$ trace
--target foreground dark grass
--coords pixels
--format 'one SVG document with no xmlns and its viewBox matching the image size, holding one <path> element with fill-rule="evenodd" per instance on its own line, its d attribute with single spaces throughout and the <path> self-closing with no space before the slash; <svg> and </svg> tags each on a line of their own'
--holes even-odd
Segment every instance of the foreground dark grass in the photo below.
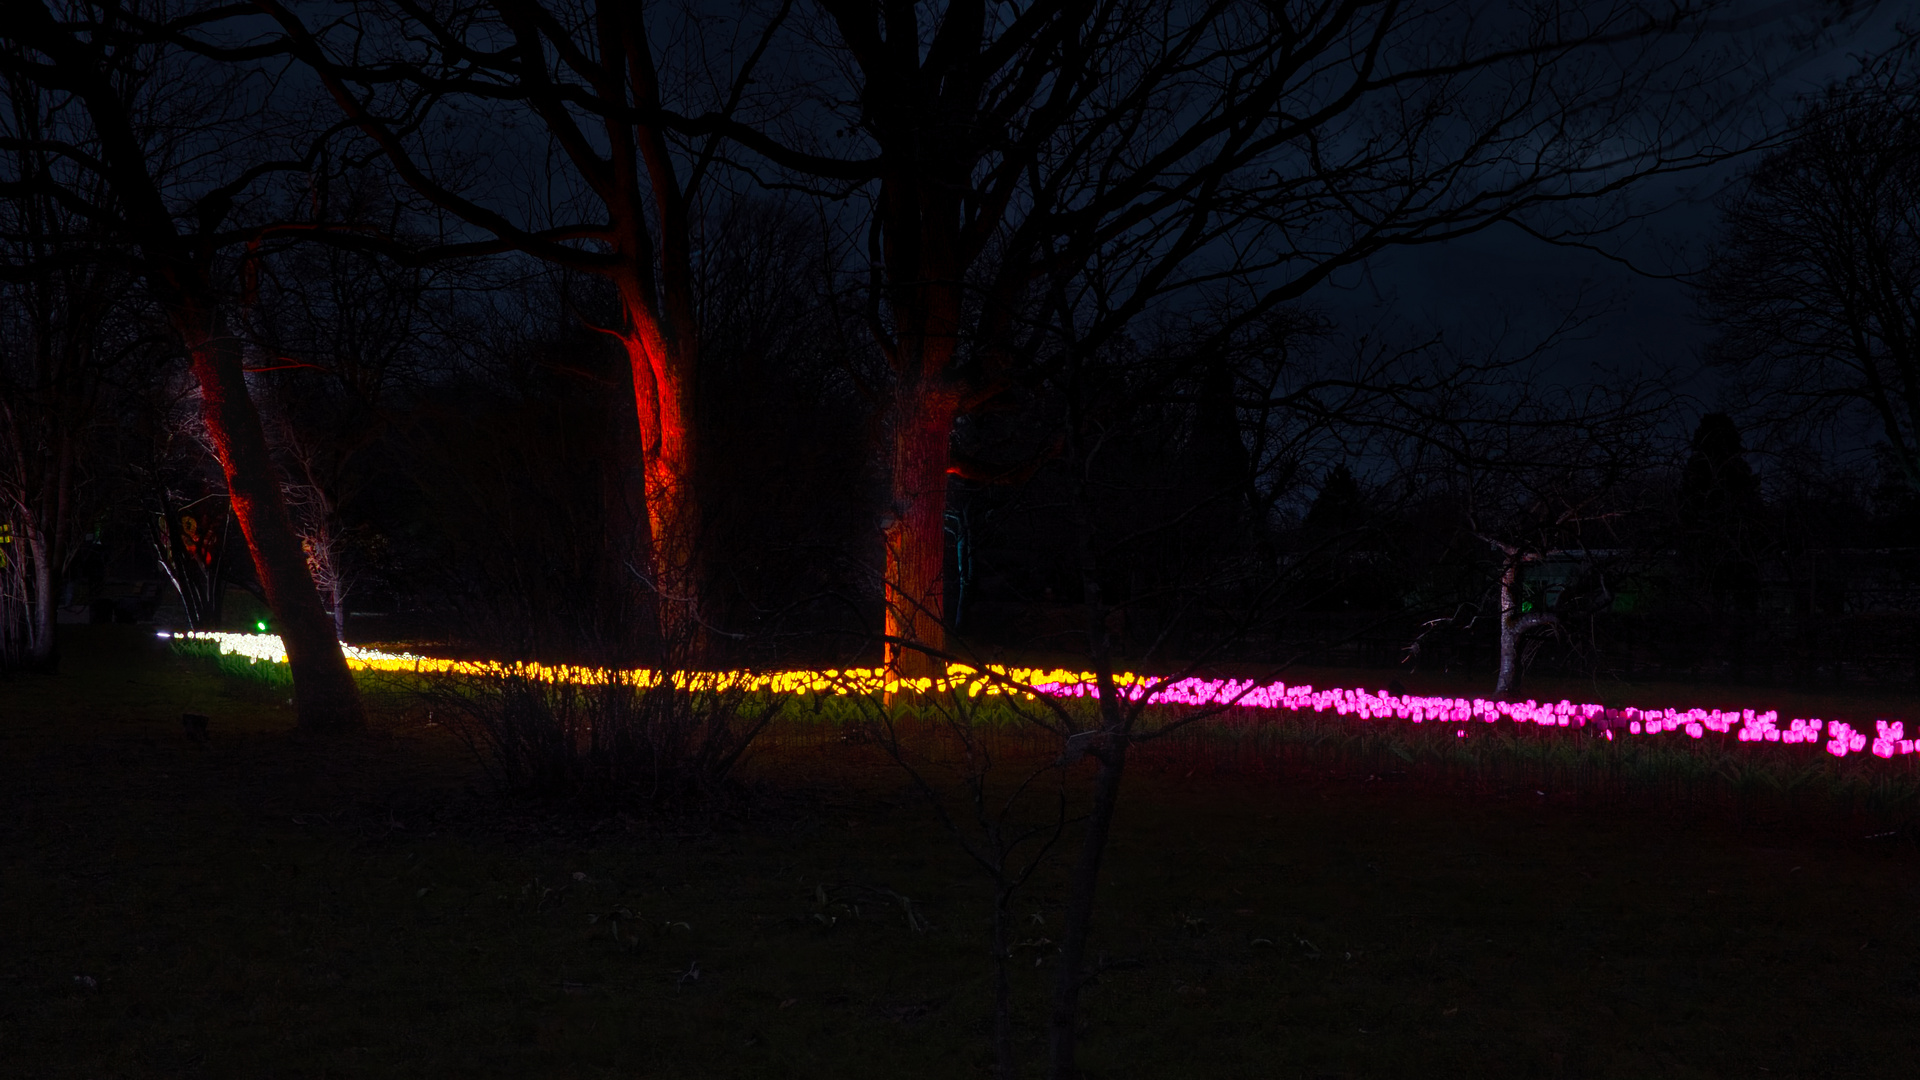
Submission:
<svg viewBox="0 0 1920 1080">
<path fill-rule="evenodd" d="M 26 1076 L 984 1076 L 987 997 L 985 889 L 871 745 L 817 737 L 776 739 L 750 771 L 751 790 L 699 818 L 598 824 L 539 808 L 503 808 L 473 789 L 479 774 L 465 753 L 403 698 L 383 701 L 376 734 L 348 742 L 302 741 L 272 680 L 235 680 L 127 635 L 72 640 L 61 676 L 0 686 L 0 1074 Z M 1567 805 L 1498 783 L 1454 791 L 1307 760 L 1279 775 L 1212 776 L 1169 760 L 1130 779 L 1104 880 L 1094 947 L 1105 966 L 1087 995 L 1083 1065 L 1100 1077 L 1709 1076 L 1905 1076 L 1920 1041 L 1920 856 L 1907 833 L 1869 839 L 1854 816 L 1746 823 L 1735 813 Z M 1028 894 L 1019 986 L 1023 1049 L 1036 1058 L 1060 882 L 1043 876 Z M 178 721 L 188 710 L 212 717 L 207 747 L 192 744 Z M 909 897 L 930 925 L 918 932 L 884 890 Z"/>
</svg>

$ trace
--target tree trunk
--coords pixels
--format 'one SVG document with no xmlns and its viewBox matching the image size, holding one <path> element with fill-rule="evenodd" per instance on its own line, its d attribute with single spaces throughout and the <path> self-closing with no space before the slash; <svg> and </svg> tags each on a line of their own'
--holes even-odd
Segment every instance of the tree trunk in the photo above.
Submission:
<svg viewBox="0 0 1920 1080">
<path fill-rule="evenodd" d="M 55 665 L 54 630 L 56 624 L 50 547 L 45 533 L 37 520 L 28 519 L 24 538 L 31 562 L 29 605 L 28 664 L 32 670 L 52 671 Z"/>
<path fill-rule="evenodd" d="M 1060 960 L 1055 982 L 1050 1022 L 1051 1076 L 1056 1080 L 1077 1080 L 1076 1052 L 1078 1005 L 1084 977 L 1082 972 L 1102 859 L 1108 840 L 1126 760 L 1127 740 L 1123 733 L 1114 735 L 1098 753 L 1100 767 L 1094 780 L 1093 801 L 1087 818 L 1081 848 L 1072 871 L 1068 903 L 1064 916 Z"/>
<path fill-rule="evenodd" d="M 346 595 L 344 590 L 336 590 L 331 597 L 332 603 L 332 621 L 336 640 L 344 642 L 347 615 L 346 606 Z"/>
<path fill-rule="evenodd" d="M 14 520 L 17 508 L 13 514 L 0 514 L 0 671 L 10 671 L 25 664 L 30 613 L 27 607 L 26 567 L 24 562 L 23 527 L 16 532 Z"/>
<path fill-rule="evenodd" d="M 152 543 L 158 565 L 175 589 L 187 619 L 188 627 L 192 630 L 208 629 L 200 613 L 200 607 L 197 601 L 198 593 L 183 577 L 183 570 L 176 568 L 161 540 L 153 538 Z"/>
<path fill-rule="evenodd" d="M 1011 913 L 1008 908 L 1011 894 L 1006 885 L 1003 853 L 1001 866 L 995 882 L 996 894 L 992 931 L 992 946 L 995 969 L 993 1036 L 996 1080 L 1014 1080 L 1018 1072 L 1013 1040 L 1011 971 Z"/>
<path fill-rule="evenodd" d="M 884 526 L 886 667 L 902 677 L 935 676 L 944 666 L 921 649 L 902 644 L 909 641 L 938 652 L 946 649 L 944 615 L 945 525 L 952 430 L 958 410 L 957 396 L 946 388 L 911 384 L 900 389 L 892 438 L 891 506 Z"/>
<path fill-rule="evenodd" d="M 662 643 L 671 661 L 696 663 L 705 653 L 705 629 L 702 621 L 695 464 L 692 429 L 694 380 L 692 358 L 683 344 L 666 341 L 649 315 L 629 304 L 629 320 L 638 329 L 625 340 L 632 375 L 640 437 L 649 546 L 646 569 L 655 600 Z"/>
<path fill-rule="evenodd" d="M 660 601 L 651 586 L 651 527 L 646 490 L 646 454 L 636 414 L 633 386 L 619 387 L 624 393 L 607 404 L 610 455 L 601 473 L 602 545 L 615 564 L 611 569 L 611 592 L 595 613 L 603 644 L 612 650 L 601 662 L 621 667 L 633 663 L 632 648 L 652 643 L 661 626 Z M 625 377 L 631 380 L 637 375 L 630 363 Z"/>
<path fill-rule="evenodd" d="M 1498 670 L 1495 690 L 1496 694 L 1506 694 L 1512 691 L 1516 680 L 1519 637 L 1518 626 L 1519 616 L 1519 563 L 1510 557 L 1501 579 L 1499 628 L 1500 632 Z"/>
<path fill-rule="evenodd" d="M 0 431 L 5 434 L 8 463 L 0 473 L 0 563 L 0 670 L 51 671 L 54 665 L 53 635 L 55 623 L 51 555 L 43 507 L 50 501 L 58 503 L 57 493 L 42 489 L 40 498 L 34 498 L 30 488 L 25 436 L 10 403 L 0 399 Z"/>
<path fill-rule="evenodd" d="M 204 575 L 205 588 L 204 601 L 201 607 L 208 628 L 218 627 L 223 622 L 224 604 L 224 569 L 230 554 L 230 530 L 232 519 L 230 500 L 220 512 L 220 532 L 210 559 L 205 560 Z M 201 526 L 204 534 L 205 526 L 203 517 Z"/>
<path fill-rule="evenodd" d="M 43 502 L 50 510 L 35 522 L 41 526 L 35 538 L 34 615 L 36 624 L 33 663 L 39 670 L 52 671 L 57 665 L 55 638 L 57 621 L 56 578 L 63 570 L 68 542 L 73 450 L 71 437 L 63 421 L 55 433 L 56 452 L 43 487 Z"/>
<path fill-rule="evenodd" d="M 51 671 L 55 665 L 53 634 L 55 624 L 52 579 L 44 533 L 32 509 L 23 503 L 13 507 L 17 530 L 0 529 L 0 616 L 0 670 Z M 0 527 L 8 524 L 5 516 L 0 516 Z"/>
<path fill-rule="evenodd" d="M 181 600 L 190 628 L 194 630 L 217 629 L 221 620 L 223 570 L 227 549 L 229 515 L 224 508 L 224 496 L 220 502 L 218 531 L 207 519 L 210 512 L 202 510 L 191 517 L 174 505 L 164 485 L 157 496 L 162 509 L 157 515 L 151 540 L 157 562 L 173 584 Z M 195 502 L 213 502 L 207 499 Z"/>
<path fill-rule="evenodd" d="M 1525 613 L 1521 610 L 1521 578 L 1522 560 L 1510 557 L 1502 576 L 1500 590 L 1500 620 L 1499 664 L 1495 692 L 1501 695 L 1510 693 L 1517 687 L 1519 651 L 1525 634 L 1542 627 L 1559 627 L 1559 621 L 1553 614 L 1537 612 Z"/>
<path fill-rule="evenodd" d="M 363 728 L 365 720 L 358 692 L 287 511 L 261 423 L 246 386 L 238 340 L 225 332 L 218 315 L 190 302 L 175 313 L 175 326 L 192 357 L 192 369 L 201 390 L 203 422 L 227 480 L 233 510 L 252 555 L 256 571 L 289 659 L 298 725 L 308 731 L 348 731 Z"/>
</svg>

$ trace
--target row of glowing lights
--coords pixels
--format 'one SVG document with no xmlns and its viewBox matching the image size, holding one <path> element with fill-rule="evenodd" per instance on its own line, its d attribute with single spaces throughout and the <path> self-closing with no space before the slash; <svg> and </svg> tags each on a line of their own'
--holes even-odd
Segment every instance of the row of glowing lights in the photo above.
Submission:
<svg viewBox="0 0 1920 1080">
<path fill-rule="evenodd" d="M 1190 678 L 1173 682 L 1134 673 L 1116 673 L 1113 683 L 1130 701 L 1189 706 L 1228 704 L 1243 708 L 1336 714 L 1357 719 L 1467 724 L 1505 720 L 1551 727 L 1595 727 L 1610 741 L 1617 732 L 1640 737 L 1679 732 L 1695 739 L 1736 730 L 1739 741 L 1818 746 L 1837 757 L 1868 750 L 1882 759 L 1914 754 L 1918 740 L 1907 738 L 1901 721 L 1877 720 L 1871 735 L 1841 720 L 1794 719 L 1783 729 L 1776 711 L 1700 709 L 1609 709 L 1597 704 L 1517 702 L 1404 694 L 1241 680 Z M 449 660 L 342 645 L 349 666 L 365 671 L 514 678 L 588 685 L 622 684 L 652 688 L 670 680 L 677 689 L 701 691 L 737 689 L 791 694 L 964 693 L 971 697 L 1001 695 L 1098 698 L 1097 675 L 1061 669 L 950 665 L 946 678 L 903 678 L 879 668 L 770 672 L 670 672 L 517 662 Z M 243 656 L 253 662 L 286 663 L 284 646 L 278 635 L 211 632 L 161 633 L 162 638 L 215 642 L 223 654 Z M 1465 739 L 1471 730 L 1463 725 L 1455 734 Z"/>
</svg>

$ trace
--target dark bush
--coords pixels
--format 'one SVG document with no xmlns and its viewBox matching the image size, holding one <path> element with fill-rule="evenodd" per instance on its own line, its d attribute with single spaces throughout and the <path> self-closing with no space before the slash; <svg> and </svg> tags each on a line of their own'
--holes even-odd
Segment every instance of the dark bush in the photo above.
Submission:
<svg viewBox="0 0 1920 1080">
<path fill-rule="evenodd" d="M 651 687 L 617 684 L 581 685 L 514 677 L 442 681 L 424 692 L 439 718 L 470 746 L 501 793 L 547 800 L 574 802 L 593 809 L 637 808 L 654 809 L 681 808 L 706 800 L 721 791 L 758 736 L 778 713 L 783 702 L 772 696 L 731 690 L 687 692 L 667 684 Z"/>
</svg>

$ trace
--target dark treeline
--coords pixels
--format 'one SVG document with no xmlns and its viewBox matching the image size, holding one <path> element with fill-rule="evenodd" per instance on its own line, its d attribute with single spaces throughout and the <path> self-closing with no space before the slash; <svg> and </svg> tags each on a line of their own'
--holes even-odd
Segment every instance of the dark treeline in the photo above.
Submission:
<svg viewBox="0 0 1920 1080">
<path fill-rule="evenodd" d="M 309 583 L 332 634 L 305 630 L 308 654 L 334 636 L 588 661 L 774 665 L 908 662 L 905 656 L 1085 657 L 1102 637 L 1125 663 L 1334 661 L 1490 672 L 1504 691 L 1532 671 L 1811 680 L 1916 676 L 1913 575 L 1917 155 L 1911 46 L 1894 48 L 1757 140 L 1700 283 L 1724 402 L 1567 370 L 1554 351 L 1580 316 L 1533 342 L 1460 345 L 1413 324 L 1357 334 L 1314 307 L 1313 287 L 1389 245 L 1444 239 L 1510 219 L 1575 240 L 1604 227 L 1535 213 L 1571 201 L 1614 223 L 1632 212 L 1580 162 L 1644 108 L 1724 119 L 1729 91 L 1706 80 L 1711 37 L 1634 23 L 1632 7 L 1518 42 L 1559 73 L 1582 48 L 1643 48 L 1624 68 L 1564 84 L 1562 146 L 1533 145 L 1541 101 L 1448 82 L 1409 52 L 1386 81 L 1509 144 L 1461 150 L 1402 192 L 1472 189 L 1339 222 L 1339 185 L 1390 201 L 1388 160 L 1322 158 L 1284 191 L 1264 187 L 1301 133 L 1265 129 L 1266 90 L 1207 99 L 1154 65 L 1273 49 L 1220 69 L 1289 79 L 1301 57 L 1249 13 L 1184 11 L 1188 36 L 1140 21 L 1153 4 L 1103 7 L 1088 38 L 1052 37 L 1077 17 L 1037 5 L 1024 25 L 970 24 L 963 4 L 919 29 L 967 51 L 921 57 L 1013 83 L 946 82 L 924 102 L 873 54 L 855 8 L 755 11 L 728 24 L 727 48 L 698 60 L 607 11 L 508 4 L 426 10 L 349 5 L 370 35 L 345 54 L 291 5 L 254 16 L 188 4 L 41 6 L 7 37 L 6 318 L 0 647 L 10 668 L 51 665 L 56 619 L 289 628 Z M 1365 132 L 1438 151 L 1465 134 L 1325 100 L 1335 144 Z M 1729 159 L 1695 121 L 1685 139 L 1646 142 L 1612 167 L 1643 178 Z M 798 42 L 811 33 L 851 50 L 867 110 L 829 139 L 833 79 Z M 548 56 L 554 83 L 505 52 L 464 56 L 404 32 L 422 18 Z M 1321 12 L 1323 57 L 1419 26 L 1345 9 Z M 872 94 L 974 132 L 986 107 L 1017 141 L 941 141 Z M 1062 105 L 1019 81 L 1084 62 L 1108 65 Z M 1499 38 L 1425 13 L 1488 73 Z M 993 43 L 1017 31 L 1054 43 L 1012 58 Z M 1099 140 L 1124 121 L 1155 160 Z M 663 6 L 656 33 L 712 32 Z M 598 83 L 615 51 L 647 71 Z M 939 194 L 970 182 L 1000 210 Z M 1187 145 L 1188 124 L 1217 121 L 1216 138 Z M 267 457 L 245 456 L 252 424 Z"/>
</svg>

